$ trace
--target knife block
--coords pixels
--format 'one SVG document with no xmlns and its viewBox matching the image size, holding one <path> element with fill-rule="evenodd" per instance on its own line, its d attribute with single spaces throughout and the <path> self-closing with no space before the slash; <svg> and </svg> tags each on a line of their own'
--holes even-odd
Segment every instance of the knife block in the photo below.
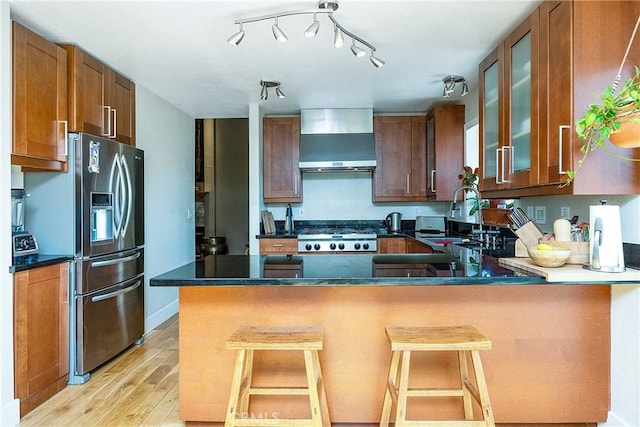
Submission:
<svg viewBox="0 0 640 427">
<path fill-rule="evenodd" d="M 529 247 L 533 247 L 537 246 L 539 240 L 543 235 L 539 228 L 531 221 L 529 221 L 521 227 L 515 230 L 514 232 L 519 238 L 525 246 L 525 249 Z M 528 257 L 528 251 L 527 254 Z"/>
</svg>

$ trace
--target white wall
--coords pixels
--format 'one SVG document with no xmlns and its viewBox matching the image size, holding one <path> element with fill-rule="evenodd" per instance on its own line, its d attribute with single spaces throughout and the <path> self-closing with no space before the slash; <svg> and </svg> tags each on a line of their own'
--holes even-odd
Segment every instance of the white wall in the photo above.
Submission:
<svg viewBox="0 0 640 427">
<path fill-rule="evenodd" d="M 194 214 L 194 198 L 195 132 L 194 119 L 157 96 L 142 86 L 136 84 L 136 145 L 145 151 L 145 332 L 150 331 L 178 311 L 178 292 L 176 288 L 149 287 L 149 279 L 195 259 Z"/>
</svg>

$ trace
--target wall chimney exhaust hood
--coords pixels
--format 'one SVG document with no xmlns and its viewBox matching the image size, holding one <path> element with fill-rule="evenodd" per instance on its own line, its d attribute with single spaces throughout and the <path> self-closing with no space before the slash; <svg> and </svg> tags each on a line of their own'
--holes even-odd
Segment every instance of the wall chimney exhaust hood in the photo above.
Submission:
<svg viewBox="0 0 640 427">
<path fill-rule="evenodd" d="M 372 171 L 376 166 L 375 144 L 373 132 L 373 109 L 307 109 L 301 111 L 301 127 L 299 168 L 306 172 L 357 171 Z"/>
</svg>

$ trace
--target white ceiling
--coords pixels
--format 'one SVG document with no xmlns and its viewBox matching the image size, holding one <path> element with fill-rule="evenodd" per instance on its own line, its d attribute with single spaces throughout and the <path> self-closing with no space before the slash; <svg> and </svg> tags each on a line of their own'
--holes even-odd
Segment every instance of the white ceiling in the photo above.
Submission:
<svg viewBox="0 0 640 427">
<path fill-rule="evenodd" d="M 345 45 L 340 49 L 333 48 L 333 27 L 326 15 L 318 15 L 320 30 L 316 38 L 306 38 L 302 32 L 313 22 L 311 15 L 279 18 L 279 25 L 290 40 L 285 43 L 276 42 L 270 30 L 273 20 L 244 24 L 245 38 L 239 46 L 230 45 L 225 40 L 239 29 L 234 20 L 288 11 L 317 8 L 317 0 L 227 1 L 43 1 L 9 0 L 12 18 L 53 41 L 77 44 L 121 73 L 195 118 L 218 118 L 247 117 L 250 104 L 259 103 L 265 114 L 291 114 L 305 108 L 373 108 L 375 113 L 424 112 L 433 102 L 441 99 L 443 87 L 442 78 L 450 74 L 462 75 L 467 79 L 472 93 L 477 87 L 478 64 L 507 34 L 539 4 L 538 0 L 437 1 L 341 0 L 334 16 L 341 25 L 376 47 L 376 55 L 387 63 L 377 70 L 366 56 L 358 59 L 350 51 L 351 39 L 345 36 Z M 268 101 L 260 101 L 260 79 L 280 81 L 287 98 L 279 99 L 271 89 Z"/>
</svg>

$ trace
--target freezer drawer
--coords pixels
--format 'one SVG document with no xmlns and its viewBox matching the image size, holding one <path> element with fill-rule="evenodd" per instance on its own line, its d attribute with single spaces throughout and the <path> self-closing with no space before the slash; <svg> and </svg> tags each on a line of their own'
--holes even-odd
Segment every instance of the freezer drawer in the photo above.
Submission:
<svg viewBox="0 0 640 427">
<path fill-rule="evenodd" d="M 110 286 L 138 276 L 144 272 L 144 251 L 142 248 L 135 250 L 122 252 L 114 254 L 87 259 L 77 260 L 76 265 L 76 294 L 84 294 Z"/>
<path fill-rule="evenodd" d="M 82 375 L 94 369 L 118 354 L 142 337 L 144 330 L 144 276 L 140 276 L 132 280 L 126 282 L 89 295 L 76 297 L 76 314 L 77 318 L 76 327 L 76 373 Z"/>
</svg>

